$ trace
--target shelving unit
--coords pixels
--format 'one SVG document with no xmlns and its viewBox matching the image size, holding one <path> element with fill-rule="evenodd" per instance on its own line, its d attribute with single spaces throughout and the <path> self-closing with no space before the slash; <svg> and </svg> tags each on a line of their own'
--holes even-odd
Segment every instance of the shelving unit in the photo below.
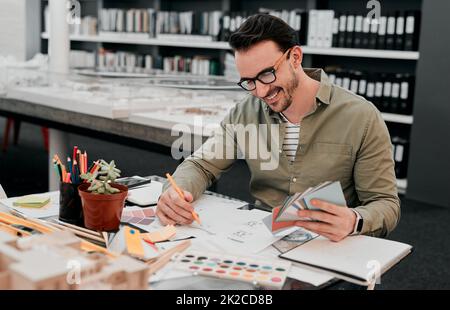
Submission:
<svg viewBox="0 0 450 310">
<path fill-rule="evenodd" d="M 121 36 L 117 35 L 112 36 L 104 35 L 89 36 L 87 35 L 73 35 L 70 37 L 71 41 L 104 43 L 127 44 L 159 46 L 166 46 L 190 48 L 215 49 L 218 50 L 232 50 L 227 42 L 221 42 L 217 41 L 213 42 L 202 42 L 163 40 L 164 39 L 152 38 L 140 39 L 129 37 L 126 35 Z M 304 46 L 302 47 L 304 54 L 315 55 L 327 55 L 332 56 L 355 57 L 388 59 L 411 60 L 419 60 L 419 52 L 409 51 L 379 50 L 344 48 L 323 48 Z M 41 39 L 48 39 L 48 33 L 41 33 Z"/>
<path fill-rule="evenodd" d="M 406 115 L 387 113 L 381 113 L 382 116 L 385 121 L 390 122 L 403 124 L 407 124 L 412 125 L 413 123 L 413 116 L 411 115 Z"/>
</svg>

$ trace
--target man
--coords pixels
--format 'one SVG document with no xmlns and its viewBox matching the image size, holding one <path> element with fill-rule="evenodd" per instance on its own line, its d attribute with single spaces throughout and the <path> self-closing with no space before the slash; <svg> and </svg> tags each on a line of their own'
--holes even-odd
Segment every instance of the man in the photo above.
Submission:
<svg viewBox="0 0 450 310">
<path fill-rule="evenodd" d="M 174 189 L 166 184 L 157 206 L 157 215 L 163 224 L 192 224 L 192 202 L 225 171 L 233 164 L 235 158 L 220 158 L 216 156 L 220 138 L 233 135 L 227 124 L 266 124 L 279 126 L 280 136 L 278 166 L 273 170 L 261 169 L 261 159 L 250 159 L 247 151 L 244 155 L 252 175 L 250 186 L 252 196 L 272 207 L 281 205 L 286 196 L 303 191 L 324 181 L 340 180 L 348 206 L 340 206 L 317 200 L 313 202 L 321 211 L 299 210 L 299 216 L 312 218 L 318 221 L 297 221 L 297 225 L 326 237 L 333 241 L 339 241 L 352 234 L 362 234 L 384 237 L 396 227 L 400 217 L 400 203 L 398 198 L 391 145 L 388 130 L 378 110 L 363 98 L 330 83 L 325 73 L 318 69 L 302 69 L 303 52 L 296 40 L 296 32 L 280 19 L 269 15 L 258 14 L 250 17 L 230 38 L 230 44 L 234 51 L 237 68 L 241 77 L 239 85 L 251 94 L 245 101 L 236 105 L 222 122 L 220 133 L 206 141 L 204 145 L 178 167 L 174 175 L 176 182 L 184 191 L 184 199 L 180 198 Z M 243 147 L 234 138 L 234 148 L 239 150 Z M 272 135 L 266 135 L 268 144 Z"/>
</svg>

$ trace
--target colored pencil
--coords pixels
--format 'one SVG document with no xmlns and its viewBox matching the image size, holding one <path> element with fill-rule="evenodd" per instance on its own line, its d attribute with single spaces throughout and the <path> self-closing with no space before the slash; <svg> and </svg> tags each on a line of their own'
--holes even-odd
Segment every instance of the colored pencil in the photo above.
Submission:
<svg viewBox="0 0 450 310">
<path fill-rule="evenodd" d="M 172 186 L 179 195 L 181 199 L 185 200 L 184 195 L 182 191 L 177 185 L 175 182 L 175 181 L 169 173 L 166 173 L 166 176 L 169 181 L 170 182 Z M 191 212 L 196 222 L 200 225 L 201 225 L 200 219 L 199 218 L 197 214 L 193 209 L 192 212 Z"/>
</svg>

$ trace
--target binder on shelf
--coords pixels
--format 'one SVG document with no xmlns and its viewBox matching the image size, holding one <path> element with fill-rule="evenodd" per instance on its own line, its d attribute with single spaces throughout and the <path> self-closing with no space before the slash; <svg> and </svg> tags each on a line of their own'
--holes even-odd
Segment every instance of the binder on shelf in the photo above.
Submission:
<svg viewBox="0 0 450 310">
<path fill-rule="evenodd" d="M 354 94 L 358 94 L 359 86 L 359 81 L 361 78 L 361 73 L 359 72 L 351 72 L 350 75 L 350 91 L 354 93 Z"/>
<path fill-rule="evenodd" d="M 364 97 L 366 96 L 367 84 L 367 74 L 360 74 L 360 77 L 358 85 L 358 89 L 357 94 Z"/>
<path fill-rule="evenodd" d="M 414 91 L 413 90 L 414 80 L 409 74 L 405 74 L 402 79 L 401 83 L 400 84 L 400 93 L 399 112 L 400 114 L 411 115 L 412 115 L 413 109 L 413 95 Z"/>
<path fill-rule="evenodd" d="M 396 23 L 396 19 L 395 15 L 389 15 L 387 19 L 386 38 L 385 49 L 389 50 L 393 50 L 395 45 L 395 37 Z"/>
<path fill-rule="evenodd" d="M 222 27 L 220 35 L 220 40 L 223 41 L 228 41 L 231 33 L 230 32 L 230 28 L 231 18 L 229 14 L 229 12 L 225 12 L 223 16 L 222 15 L 221 23 Z"/>
<path fill-rule="evenodd" d="M 332 47 L 338 47 L 339 41 L 339 17 L 341 16 L 337 15 L 339 16 L 334 17 L 333 22 L 332 39 Z"/>
<path fill-rule="evenodd" d="M 387 18 L 386 16 L 382 16 L 379 18 L 378 31 L 377 44 L 376 48 L 379 49 L 386 49 L 386 36 L 387 22 Z"/>
<path fill-rule="evenodd" d="M 395 174 L 398 179 L 402 179 L 407 178 L 407 170 L 409 154 L 409 141 L 406 139 L 397 135 L 392 137 L 393 153 L 395 165 Z"/>
<path fill-rule="evenodd" d="M 307 45 L 310 46 L 314 47 L 319 45 L 319 38 L 318 40 L 319 32 L 319 11 L 317 10 L 310 10 L 309 13 L 308 28 Z"/>
<path fill-rule="evenodd" d="M 346 40 L 347 20 L 347 16 L 346 14 L 342 14 L 339 18 L 339 30 L 338 47 L 345 47 Z"/>
<path fill-rule="evenodd" d="M 420 11 L 406 11 L 405 28 L 405 37 L 404 50 L 410 51 L 414 51 L 418 50 L 419 39 L 420 25 Z"/>
<path fill-rule="evenodd" d="M 375 83 L 375 91 L 373 99 L 373 102 L 378 109 L 381 110 L 380 107 L 382 102 L 383 92 L 383 83 L 378 77 Z"/>
<path fill-rule="evenodd" d="M 396 24 L 395 43 L 395 50 L 404 50 L 404 40 L 405 20 L 404 16 L 400 15 L 400 12 L 396 20 Z"/>
<path fill-rule="evenodd" d="M 320 23 L 319 25 L 319 29 L 321 30 L 322 44 L 319 46 L 328 48 L 332 47 L 333 29 L 334 10 L 322 10 L 319 12 L 320 16 L 319 22 L 321 20 L 323 23 L 324 27 L 320 27 Z"/>
<path fill-rule="evenodd" d="M 368 47 L 370 49 L 376 49 L 378 44 L 379 24 L 372 19 L 367 19 L 367 20 L 370 24 L 369 44 Z M 381 23 L 381 16 L 380 18 L 380 25 Z M 382 41 L 381 38 L 380 41 Z"/>
<path fill-rule="evenodd" d="M 353 15 L 348 15 L 347 18 L 346 37 L 346 41 L 345 46 L 346 48 L 350 48 L 354 47 L 353 45 L 354 41 L 355 23 L 355 16 Z"/>
<path fill-rule="evenodd" d="M 383 95 L 381 100 L 380 109 L 381 112 L 389 112 L 390 102 L 391 102 L 392 88 L 392 82 L 390 76 L 386 74 L 382 74 L 381 77 L 384 82 L 383 85 Z"/>
<path fill-rule="evenodd" d="M 370 48 L 369 43 L 371 31 L 371 26 L 370 19 L 366 17 L 364 17 L 362 23 L 362 35 L 361 48 L 367 49 Z"/>
<path fill-rule="evenodd" d="M 367 83 L 367 85 L 365 97 L 366 99 L 374 104 L 375 104 L 374 100 L 375 88 L 375 83 L 373 79 L 371 78 Z"/>
<path fill-rule="evenodd" d="M 362 48 L 363 27 L 363 16 L 359 15 L 355 17 L 355 25 L 354 38 L 353 47 L 356 48 Z"/>
<path fill-rule="evenodd" d="M 397 114 L 399 113 L 400 93 L 400 83 L 402 76 L 401 74 L 396 74 L 392 83 L 392 86 L 390 103 L 389 110 L 388 108 L 389 113 Z"/>
</svg>

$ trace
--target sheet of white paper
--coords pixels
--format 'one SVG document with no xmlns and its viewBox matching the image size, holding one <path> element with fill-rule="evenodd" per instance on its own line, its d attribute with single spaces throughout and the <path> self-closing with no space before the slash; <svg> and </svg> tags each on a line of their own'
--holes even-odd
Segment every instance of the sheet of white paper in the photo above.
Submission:
<svg viewBox="0 0 450 310">
<path fill-rule="evenodd" d="M 177 233 L 174 239 L 180 239 L 190 237 L 195 237 L 200 238 L 229 233 L 234 225 L 242 224 L 246 221 L 255 217 L 260 218 L 267 213 L 257 210 L 241 210 L 237 209 L 247 204 L 244 202 L 234 201 L 209 195 L 202 195 L 193 205 L 197 214 L 198 214 L 201 221 L 201 225 L 195 222 L 189 225 L 182 225 L 176 226 Z M 158 219 L 149 225 L 137 225 L 138 227 L 148 231 L 153 231 L 162 228 L 162 225 Z"/>
<path fill-rule="evenodd" d="M 284 230 L 276 235 L 272 234 L 272 233 L 263 222 L 261 218 L 258 220 L 251 220 L 244 223 L 238 226 L 229 234 L 227 236 L 229 239 L 242 245 L 235 245 L 238 247 L 242 247 L 246 248 L 249 252 L 253 253 L 257 253 L 263 250 L 267 247 L 271 245 L 285 236 L 299 229 L 299 227 L 294 227 Z"/>
<path fill-rule="evenodd" d="M 41 196 L 49 196 L 51 200 L 49 204 L 40 208 L 33 208 L 21 207 L 13 206 L 14 201 L 21 197 L 14 197 L 6 199 L 0 200 L 0 203 L 10 209 L 16 210 L 17 211 L 28 217 L 35 218 L 44 218 L 59 215 L 59 191 L 54 191 L 52 192 L 36 194 L 34 195 Z"/>
<path fill-rule="evenodd" d="M 158 203 L 158 199 L 161 194 L 163 185 L 162 183 L 156 181 L 152 181 L 151 183 L 135 188 L 129 189 L 127 200 L 132 203 L 143 206 L 154 204 Z"/>
</svg>

